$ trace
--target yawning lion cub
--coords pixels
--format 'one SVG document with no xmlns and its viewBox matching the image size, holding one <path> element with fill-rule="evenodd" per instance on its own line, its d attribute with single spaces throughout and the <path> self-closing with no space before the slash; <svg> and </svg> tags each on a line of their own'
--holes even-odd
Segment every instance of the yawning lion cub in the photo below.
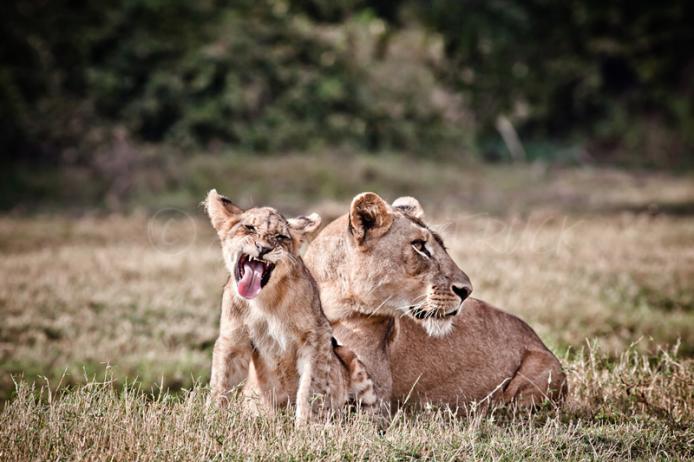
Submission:
<svg viewBox="0 0 694 462">
<path fill-rule="evenodd" d="M 312 402 L 336 409 L 352 399 L 368 407 L 376 402 L 372 382 L 358 358 L 348 349 L 334 344 L 330 325 L 322 311 L 317 286 L 298 253 L 302 240 L 318 228 L 321 219 L 317 214 L 287 220 L 274 209 L 266 207 L 243 210 L 212 189 L 205 200 L 205 207 L 221 241 L 224 258 L 230 277 L 224 292 L 219 336 L 214 347 L 211 377 L 212 396 L 220 403 L 226 400 L 226 393 L 245 379 L 244 396 L 255 398 L 266 408 L 296 403 L 296 423 L 305 422 L 311 416 Z"/>
</svg>

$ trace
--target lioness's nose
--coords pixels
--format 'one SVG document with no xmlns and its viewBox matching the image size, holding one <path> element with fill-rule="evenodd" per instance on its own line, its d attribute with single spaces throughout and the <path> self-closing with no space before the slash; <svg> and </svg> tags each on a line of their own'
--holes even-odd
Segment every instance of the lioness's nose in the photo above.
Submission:
<svg viewBox="0 0 694 462">
<path fill-rule="evenodd" d="M 461 302 L 468 298 L 472 291 L 472 287 L 470 283 L 453 283 L 451 287 L 452 292 L 460 298 Z"/>
</svg>

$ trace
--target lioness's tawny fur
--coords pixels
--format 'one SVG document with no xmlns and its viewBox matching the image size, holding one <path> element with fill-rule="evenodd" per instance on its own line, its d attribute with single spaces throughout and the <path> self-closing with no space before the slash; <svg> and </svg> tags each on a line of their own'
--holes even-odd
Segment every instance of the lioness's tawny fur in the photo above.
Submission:
<svg viewBox="0 0 694 462">
<path fill-rule="evenodd" d="M 456 406 L 488 398 L 492 401 L 515 401 L 525 405 L 560 398 L 566 393 L 566 377 L 559 362 L 529 326 L 518 318 L 495 308 L 480 300 L 469 298 L 472 287 L 467 277 L 448 255 L 441 237 L 425 224 L 420 203 L 412 197 L 399 198 L 391 206 L 375 193 L 363 193 L 354 198 L 349 213 L 327 225 L 309 247 L 304 259 L 320 288 L 324 310 L 338 339 L 357 353 L 371 375 L 379 398 L 399 403 L 408 400 L 412 403 L 432 402 Z"/>
<path fill-rule="evenodd" d="M 245 379 L 244 394 L 248 401 L 258 403 L 267 409 L 295 402 L 297 424 L 310 418 L 314 404 L 336 409 L 353 399 L 367 406 L 376 403 L 372 382 L 358 358 L 347 348 L 334 345 L 331 328 L 321 309 L 317 286 L 298 253 L 302 240 L 319 227 L 320 218 L 317 214 L 287 220 L 272 208 L 254 208 L 244 211 L 212 189 L 204 203 L 221 241 L 224 258 L 230 277 L 224 292 L 219 336 L 214 347 L 211 380 L 212 395 L 222 403 L 233 388 Z"/>
</svg>

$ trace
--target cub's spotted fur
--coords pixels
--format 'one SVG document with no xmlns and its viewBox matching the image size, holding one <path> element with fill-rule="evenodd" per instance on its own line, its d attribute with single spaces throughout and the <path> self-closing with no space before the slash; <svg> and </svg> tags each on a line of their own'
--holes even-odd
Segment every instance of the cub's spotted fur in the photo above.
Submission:
<svg viewBox="0 0 694 462">
<path fill-rule="evenodd" d="M 314 405 L 335 409 L 352 400 L 371 407 L 376 401 L 372 382 L 361 362 L 351 350 L 336 344 L 328 321 L 322 311 L 317 286 L 298 253 L 301 242 L 318 228 L 321 219 L 317 214 L 287 220 L 274 209 L 266 207 L 242 210 L 212 189 L 204 204 L 221 241 L 224 260 L 230 275 L 224 294 L 219 336 L 214 347 L 211 377 L 212 394 L 219 403 L 225 402 L 229 391 L 245 379 L 244 394 L 251 403 L 257 403 L 267 409 L 292 403 L 296 404 L 296 420 L 299 424 L 310 418 Z"/>
</svg>

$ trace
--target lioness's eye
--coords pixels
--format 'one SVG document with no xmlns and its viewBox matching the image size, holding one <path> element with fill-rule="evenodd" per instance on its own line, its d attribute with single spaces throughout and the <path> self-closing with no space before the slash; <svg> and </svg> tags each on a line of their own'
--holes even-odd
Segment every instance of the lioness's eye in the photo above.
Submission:
<svg viewBox="0 0 694 462">
<path fill-rule="evenodd" d="M 255 232 L 256 230 L 256 228 L 254 226 L 250 225 L 243 225 L 245 230 L 249 232 Z"/>
<path fill-rule="evenodd" d="M 280 241 L 286 241 L 290 239 L 290 237 L 289 236 L 281 234 L 276 236 L 276 239 Z"/>
<path fill-rule="evenodd" d="M 422 254 L 427 257 L 431 257 L 430 253 L 426 247 L 426 242 L 423 240 L 418 239 L 413 241 L 412 240 L 411 244 L 416 251 L 421 254 Z"/>
</svg>

